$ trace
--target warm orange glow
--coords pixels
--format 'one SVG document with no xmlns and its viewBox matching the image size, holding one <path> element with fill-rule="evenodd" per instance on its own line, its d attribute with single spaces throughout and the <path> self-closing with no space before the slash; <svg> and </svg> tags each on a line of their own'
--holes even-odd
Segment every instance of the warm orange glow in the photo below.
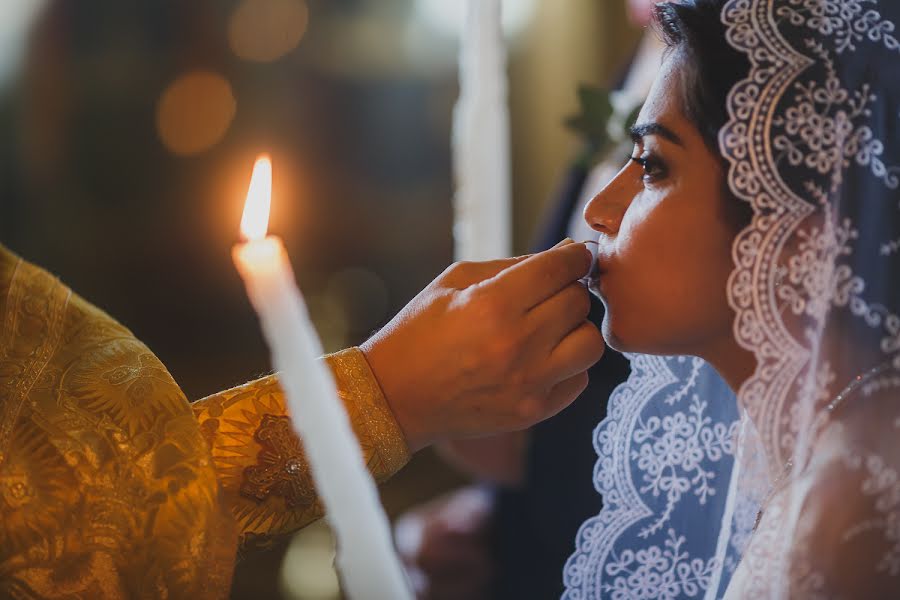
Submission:
<svg viewBox="0 0 900 600">
<path fill-rule="evenodd" d="M 245 60 L 261 62 L 271 62 L 280 58 L 292 51 L 300 42 L 306 31 L 308 23 L 308 8 L 305 0 L 242 0 L 237 6 L 229 21 L 228 34 L 229 44 L 236 55 Z"/>
<path fill-rule="evenodd" d="M 200 70 L 183 74 L 170 84 L 163 93 L 156 108 L 156 121 L 157 131 L 162 142 L 172 153 L 181 156 L 196 155 L 209 149 L 222 140 L 230 127 L 236 112 L 236 103 L 232 88 L 228 81 L 217 73 Z"/>
<path fill-rule="evenodd" d="M 260 240 L 265 238 L 267 232 L 271 201 L 272 177 L 272 168 L 271 161 L 268 155 L 261 155 L 255 162 L 240 227 L 242 235 L 249 241 Z"/>
</svg>

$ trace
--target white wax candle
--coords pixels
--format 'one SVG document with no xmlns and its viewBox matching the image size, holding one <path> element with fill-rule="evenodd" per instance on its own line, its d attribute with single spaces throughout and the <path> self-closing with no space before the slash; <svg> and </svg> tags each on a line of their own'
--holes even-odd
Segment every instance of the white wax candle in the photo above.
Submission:
<svg viewBox="0 0 900 600">
<path fill-rule="evenodd" d="M 453 149 L 456 184 L 454 234 L 456 259 L 480 261 L 506 257 L 511 253 L 510 198 L 509 117 L 507 103 L 506 53 L 501 23 L 501 0 L 467 0 L 467 17 L 461 40 L 460 57 L 460 96 L 454 112 Z"/>
<path fill-rule="evenodd" d="M 380 504 L 376 486 L 364 463 L 362 453 L 338 394 L 331 372 L 320 359 L 322 348 L 293 275 L 283 244 L 276 236 L 264 237 L 267 218 L 272 165 L 263 157 L 254 169 L 242 229 L 250 241 L 236 246 L 233 253 L 234 261 L 245 283 L 249 297 L 260 318 L 263 332 L 269 345 L 294 428 L 303 440 L 303 444 L 319 494 L 325 505 L 328 519 L 336 535 L 338 548 L 337 563 L 348 597 L 357 600 L 399 600 L 412 598 L 405 576 L 393 546 L 388 521 Z M 265 213 L 264 218 L 250 211 L 254 198 Z"/>
</svg>

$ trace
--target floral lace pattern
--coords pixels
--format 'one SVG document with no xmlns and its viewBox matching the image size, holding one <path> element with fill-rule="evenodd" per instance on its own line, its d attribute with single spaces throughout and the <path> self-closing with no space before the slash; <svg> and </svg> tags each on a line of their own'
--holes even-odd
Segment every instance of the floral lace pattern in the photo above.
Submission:
<svg viewBox="0 0 900 600">
<path fill-rule="evenodd" d="M 865 457 L 854 457 L 846 462 L 849 469 L 864 470 L 865 476 L 862 486 L 862 494 L 875 497 L 875 505 L 878 512 L 871 520 L 860 523 L 853 531 L 847 532 L 846 536 L 848 540 L 868 529 L 881 532 L 888 549 L 875 566 L 876 572 L 883 572 L 893 577 L 900 576 L 900 477 L 897 470 L 891 467 L 882 456 L 870 455 Z"/>
<path fill-rule="evenodd" d="M 825 24 L 824 18 L 860 17 L 849 26 L 857 42 L 882 42 L 894 26 L 874 10 L 875 1 L 840 3 L 823 0 L 776 0 L 764 1 L 730 0 L 722 13 L 732 45 L 751 56 L 752 74 L 733 89 L 728 106 L 731 119 L 720 134 L 721 150 L 730 163 L 729 184 L 737 196 L 751 203 L 758 217 L 735 240 L 737 267 L 729 284 L 729 299 L 737 314 L 735 331 L 739 342 L 756 353 L 763 364 L 740 392 L 772 458 L 781 465 L 790 458 L 797 432 L 783 430 L 790 408 L 785 405 L 784 381 L 796 381 L 808 387 L 819 373 L 809 365 L 811 338 L 821 334 L 833 308 L 848 308 L 870 327 L 883 327 L 886 334 L 880 343 L 885 352 L 894 351 L 900 319 L 889 307 L 864 299 L 865 280 L 853 272 L 864 256 L 857 249 L 860 235 L 849 214 L 841 214 L 840 189 L 853 167 L 869 169 L 888 191 L 897 189 L 899 167 L 884 165 L 885 144 L 876 137 L 870 123 L 878 96 L 867 81 L 851 92 L 843 83 L 832 52 L 852 56 L 858 48 L 841 33 L 846 29 Z M 806 55 L 786 41 L 777 16 L 790 15 L 789 25 L 814 30 L 820 37 L 801 37 Z M 779 302 L 787 302 L 794 313 L 810 317 L 800 338 L 786 328 Z M 772 293 L 772 282 L 787 271 L 789 284 Z M 760 117 L 760 106 L 776 115 L 770 120 Z M 783 155 L 789 166 L 780 163 Z"/>
<path fill-rule="evenodd" d="M 676 412 L 662 417 L 655 415 L 646 418 L 639 418 L 634 431 L 633 440 L 637 447 L 632 453 L 632 460 L 636 460 L 637 469 L 642 472 L 640 494 L 651 493 L 655 498 L 665 493 L 666 503 L 665 511 L 649 525 L 640 531 L 639 536 L 645 538 L 654 533 L 666 523 L 684 494 L 689 492 L 695 494 L 700 505 L 705 505 L 709 497 L 716 494 L 715 480 L 718 474 L 716 468 L 708 469 L 707 465 L 721 461 L 723 457 L 733 454 L 733 442 L 737 423 L 732 423 L 731 427 L 721 422 L 714 422 L 706 413 L 709 404 L 694 394 L 686 412 Z"/>
<path fill-rule="evenodd" d="M 833 37 L 835 41 L 836 51 L 842 53 L 847 50 L 854 51 L 857 44 L 866 40 L 883 43 L 889 50 L 900 51 L 900 42 L 894 37 L 895 25 L 888 21 L 882 20 L 880 13 L 875 9 L 877 0 L 789 0 L 789 5 L 779 7 L 776 12 L 778 16 L 787 17 L 792 25 L 808 27 L 823 36 Z"/>
<path fill-rule="evenodd" d="M 616 389 L 609 401 L 608 417 L 595 430 L 595 447 L 600 457 L 595 468 L 595 485 L 605 502 L 600 514 L 584 523 L 578 534 L 576 551 L 568 560 L 564 573 L 566 588 L 564 598 L 575 600 L 594 598 L 702 598 L 718 565 L 715 536 L 703 540 L 689 534 L 701 521 L 719 522 L 725 510 L 725 494 L 730 476 L 738 425 L 733 396 L 714 370 L 701 359 L 684 357 L 658 357 L 633 355 L 630 379 Z"/>
<path fill-rule="evenodd" d="M 762 447 L 772 469 L 800 470 L 811 460 L 815 440 L 834 402 L 855 402 L 838 394 L 841 387 L 886 360 L 900 361 L 898 298 L 881 283 L 892 281 L 898 265 L 880 259 L 889 256 L 898 216 L 897 190 L 900 185 L 900 156 L 895 143 L 897 132 L 896 85 L 872 69 L 874 64 L 890 65 L 900 49 L 892 22 L 881 15 L 897 6 L 874 0 L 729 0 L 722 14 L 731 44 L 751 59 L 751 73 L 729 96 L 730 121 L 720 133 L 720 148 L 730 164 L 729 183 L 734 194 L 753 205 L 754 223 L 737 237 L 734 254 L 737 266 L 728 286 L 729 300 L 737 315 L 735 330 L 738 341 L 757 356 L 757 370 L 738 395 L 758 428 Z M 771 542 L 758 530 L 743 559 L 751 576 L 741 589 L 748 597 L 772 597 L 790 591 L 800 597 L 831 597 L 824 572 L 808 567 L 823 548 L 811 548 L 806 555 L 788 547 L 801 519 L 802 488 L 792 484 L 783 505 L 768 507 L 771 523 L 777 523 Z M 841 352 L 835 340 L 856 342 L 854 349 Z M 755 488 L 763 489 L 769 484 L 762 478 Z M 865 487 L 848 493 L 866 495 Z"/>
<path fill-rule="evenodd" d="M 677 536 L 673 530 L 669 528 L 663 547 L 655 546 L 636 551 L 628 549 L 619 554 L 613 554 L 605 569 L 605 574 L 611 577 L 611 583 L 601 586 L 602 595 L 615 599 L 636 598 L 658 598 L 662 600 L 673 600 L 680 597 L 697 597 L 708 587 L 715 565 L 714 559 L 706 560 L 693 558 L 683 549 L 686 544 L 686 536 Z"/>
<path fill-rule="evenodd" d="M 795 93 L 792 105 L 772 121 L 781 132 L 772 137 L 772 147 L 786 157 L 792 166 L 801 166 L 832 177 L 835 185 L 841 183 L 844 172 L 854 160 L 860 166 L 869 166 L 875 176 L 883 180 L 888 189 L 897 189 L 900 184 L 900 167 L 886 167 L 881 158 L 884 152 L 884 143 L 876 138 L 871 126 L 859 122 L 872 116 L 870 105 L 878 99 L 871 91 L 869 84 L 862 84 L 861 89 L 851 92 L 842 86 L 829 52 L 820 42 L 809 39 L 804 44 L 827 70 L 825 81 L 811 80 L 806 82 L 798 81 L 793 86 Z"/>
<path fill-rule="evenodd" d="M 729 43 L 750 59 L 751 73 L 731 90 L 728 101 L 729 121 L 719 134 L 720 149 L 727 161 L 730 191 L 753 207 L 754 221 L 736 237 L 732 251 L 736 266 L 728 281 L 728 300 L 736 315 L 733 333 L 740 344 L 755 354 L 758 368 L 738 393 L 743 413 L 739 435 L 735 435 L 736 412 L 704 421 L 708 407 L 720 407 L 728 392 L 694 390 L 715 375 L 707 364 L 699 374 L 685 365 L 692 359 L 633 356 L 632 375 L 610 398 L 608 417 L 595 431 L 596 465 L 593 480 L 605 503 L 600 513 L 583 524 L 564 572 L 567 598 L 720 598 L 732 582 L 744 597 L 833 597 L 829 579 L 810 558 L 789 547 L 798 526 L 798 508 L 806 498 L 800 487 L 773 501 L 770 490 L 791 482 L 791 464 L 807 465 L 826 408 L 845 399 L 839 390 L 874 366 L 891 361 L 900 369 L 900 296 L 897 292 L 900 165 L 899 78 L 880 76 L 874 65 L 894 65 L 900 48 L 895 32 L 896 3 L 875 0 L 726 0 L 722 15 Z M 877 462 L 860 453 L 859 471 L 867 476 L 854 498 L 871 497 L 878 509 L 858 524 L 876 528 L 885 541 L 883 556 L 870 565 L 891 576 L 900 568 L 897 465 Z M 691 566 L 694 577 L 664 579 L 676 563 Z M 688 519 L 706 518 L 705 527 L 685 527 Z M 760 505 L 766 505 L 763 522 L 755 531 Z M 673 587 L 672 581 L 689 581 L 698 587 Z M 705 468 L 716 474 L 710 481 L 700 474 Z M 717 443 L 705 447 L 703 435 Z"/>
</svg>

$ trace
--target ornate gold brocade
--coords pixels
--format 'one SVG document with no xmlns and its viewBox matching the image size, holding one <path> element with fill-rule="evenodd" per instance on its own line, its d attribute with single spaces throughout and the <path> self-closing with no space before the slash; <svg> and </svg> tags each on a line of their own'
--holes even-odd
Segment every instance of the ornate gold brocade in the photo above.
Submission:
<svg viewBox="0 0 900 600">
<path fill-rule="evenodd" d="M 275 376 L 270 376 L 197 401 L 192 407 L 212 453 L 222 490 L 237 519 L 242 545 L 256 545 L 272 535 L 295 530 L 322 516 L 322 507 L 312 486 L 312 477 L 299 440 L 292 431 L 286 412 L 283 395 Z M 370 470 L 380 483 L 405 465 L 410 457 L 402 435 L 362 352 L 357 347 L 324 357 L 331 369 Z"/>
<path fill-rule="evenodd" d="M 227 595 L 239 540 L 253 541 L 299 528 L 321 515 L 299 440 L 290 432 L 278 383 L 273 376 L 207 398 L 191 406 L 161 362 L 133 334 L 42 270 L 18 258 L 0 245 L 0 598 L 219 598 Z M 326 358 L 334 372 L 372 472 L 382 480 L 400 468 L 408 458 L 406 445 L 362 353 L 356 349 Z"/>
</svg>

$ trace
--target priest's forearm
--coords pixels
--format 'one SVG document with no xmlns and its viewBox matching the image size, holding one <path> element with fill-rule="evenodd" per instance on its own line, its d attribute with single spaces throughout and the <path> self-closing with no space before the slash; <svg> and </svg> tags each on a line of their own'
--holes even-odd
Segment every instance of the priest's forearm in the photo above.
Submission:
<svg viewBox="0 0 900 600">
<path fill-rule="evenodd" d="M 211 451 L 223 494 L 237 521 L 242 545 L 253 544 L 263 538 L 296 530 L 323 516 L 323 507 L 317 496 L 301 441 L 294 432 L 287 414 L 282 389 L 274 375 L 208 397 L 193 404 L 194 411 Z M 360 442 L 366 463 L 377 481 L 382 482 L 400 469 L 409 460 L 409 452 L 402 434 L 362 352 L 354 348 L 324 358 L 334 374 L 340 397 L 344 401 L 352 426 Z"/>
</svg>

